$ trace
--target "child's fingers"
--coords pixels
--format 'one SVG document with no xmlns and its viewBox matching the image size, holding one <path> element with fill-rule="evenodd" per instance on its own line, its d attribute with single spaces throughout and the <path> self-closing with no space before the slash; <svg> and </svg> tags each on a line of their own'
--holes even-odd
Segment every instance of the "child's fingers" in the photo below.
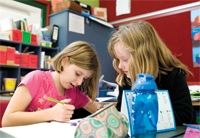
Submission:
<svg viewBox="0 0 200 138">
<path fill-rule="evenodd" d="M 66 109 L 73 110 L 75 109 L 74 105 L 67 104 L 72 100 L 70 99 L 65 99 L 60 102 L 62 102 L 67 103 L 65 105 Z"/>
<path fill-rule="evenodd" d="M 72 100 L 70 99 L 65 99 L 60 102 L 68 103 L 67 104 Z"/>
</svg>

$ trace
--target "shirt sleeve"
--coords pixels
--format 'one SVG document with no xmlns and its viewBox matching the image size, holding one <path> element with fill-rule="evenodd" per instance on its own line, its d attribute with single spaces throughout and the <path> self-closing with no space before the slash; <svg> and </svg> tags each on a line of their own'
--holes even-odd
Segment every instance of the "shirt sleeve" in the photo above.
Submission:
<svg viewBox="0 0 200 138">
<path fill-rule="evenodd" d="M 27 87 L 30 93 L 32 98 L 34 98 L 38 91 L 40 87 L 42 80 L 41 82 L 42 76 L 42 71 L 38 70 L 34 71 L 33 71 L 24 76 L 22 80 L 18 86 L 18 87 L 23 84 L 24 85 Z"/>
</svg>

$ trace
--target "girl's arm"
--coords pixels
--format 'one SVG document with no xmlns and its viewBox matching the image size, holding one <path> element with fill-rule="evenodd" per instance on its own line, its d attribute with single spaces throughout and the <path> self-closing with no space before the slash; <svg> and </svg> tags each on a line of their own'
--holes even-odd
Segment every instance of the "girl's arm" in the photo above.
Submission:
<svg viewBox="0 0 200 138">
<path fill-rule="evenodd" d="M 101 104 L 97 103 L 98 102 L 93 101 L 90 99 L 88 103 L 83 107 L 84 109 L 91 113 L 95 113 L 97 110 L 101 108 Z"/>
<path fill-rule="evenodd" d="M 4 127 L 13 126 L 26 125 L 43 122 L 54 120 L 59 121 L 69 121 L 72 116 L 73 112 L 74 108 L 75 109 L 73 105 L 67 105 L 57 104 L 52 108 L 45 109 L 40 111 L 32 112 L 25 112 L 25 110 L 32 100 L 32 98 L 28 89 L 25 85 L 18 86 L 10 102 L 9 103 L 7 108 L 4 114 L 2 121 L 2 126 Z M 66 103 L 70 102 L 70 99 L 66 99 L 62 101 Z"/>
</svg>

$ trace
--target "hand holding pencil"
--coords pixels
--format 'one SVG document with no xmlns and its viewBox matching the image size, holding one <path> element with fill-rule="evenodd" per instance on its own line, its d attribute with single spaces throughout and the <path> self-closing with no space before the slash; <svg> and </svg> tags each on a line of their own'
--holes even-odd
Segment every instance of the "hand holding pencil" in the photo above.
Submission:
<svg viewBox="0 0 200 138">
<path fill-rule="evenodd" d="M 52 113 L 51 111 L 51 120 L 53 120 L 61 122 L 70 121 L 70 117 L 71 118 L 73 113 L 75 112 L 73 110 L 76 108 L 72 105 L 68 104 L 71 100 L 72 99 L 67 99 L 60 101 L 57 100 L 52 98 L 45 95 L 43 98 L 47 100 L 49 100 L 53 102 L 54 102 L 58 103 L 52 108 L 51 109 Z"/>
<path fill-rule="evenodd" d="M 68 104 L 71 100 L 72 99 L 66 99 L 59 102 L 67 103 L 65 104 L 61 104 L 59 103 L 55 105 L 52 109 L 53 113 L 52 111 L 52 119 L 56 121 L 64 122 L 66 121 L 70 121 L 70 117 L 71 118 L 73 113 L 75 112 L 73 110 L 76 108 L 72 105 Z"/>
</svg>

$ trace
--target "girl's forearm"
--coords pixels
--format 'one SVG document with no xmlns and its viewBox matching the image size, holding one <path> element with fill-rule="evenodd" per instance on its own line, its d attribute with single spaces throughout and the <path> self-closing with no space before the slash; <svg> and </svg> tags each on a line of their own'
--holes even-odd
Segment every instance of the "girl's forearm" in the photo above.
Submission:
<svg viewBox="0 0 200 138">
<path fill-rule="evenodd" d="M 2 126 L 5 127 L 16 126 L 25 125 L 29 125 L 31 124 L 44 122 L 53 120 L 52 115 L 51 109 L 53 108 L 48 108 L 50 109 L 40 110 L 42 111 L 30 112 L 19 111 L 12 113 L 8 114 L 10 115 L 5 115 L 2 120 Z"/>
</svg>

